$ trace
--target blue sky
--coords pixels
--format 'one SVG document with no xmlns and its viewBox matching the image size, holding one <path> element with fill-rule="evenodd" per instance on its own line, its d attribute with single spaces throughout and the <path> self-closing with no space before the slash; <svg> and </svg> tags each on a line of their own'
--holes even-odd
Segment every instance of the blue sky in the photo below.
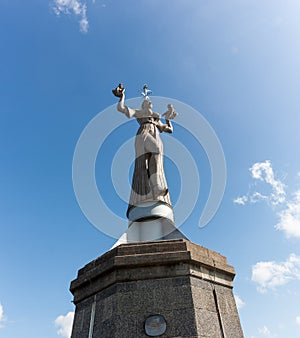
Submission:
<svg viewBox="0 0 300 338">
<path fill-rule="evenodd" d="M 197 226 L 199 217 L 207 199 L 211 180 L 209 164 L 200 145 L 176 128 L 172 137 L 183 140 L 198 164 L 201 183 L 200 196 L 195 210 L 182 226 L 182 231 L 194 242 L 224 254 L 237 271 L 234 290 L 239 299 L 241 321 L 246 338 L 274 337 L 291 338 L 300 336 L 299 286 L 300 282 L 300 160 L 298 146 L 300 142 L 299 124 L 300 88 L 300 2 L 295 0 L 163 1 L 78 1 L 2 0 L 0 6 L 0 30 L 1 52 L 0 56 L 1 176 L 0 204 L 1 218 L 0 236 L 1 262 L 0 295 L 0 338 L 68 337 L 67 327 L 74 311 L 68 286 L 80 267 L 110 249 L 116 240 L 102 233 L 85 218 L 75 198 L 72 181 L 72 160 L 76 144 L 86 125 L 99 113 L 116 102 L 110 91 L 121 81 L 125 84 L 127 97 L 136 97 L 141 86 L 146 82 L 156 95 L 173 98 L 191 106 L 202 114 L 216 132 L 224 151 L 227 167 L 227 185 L 220 208 L 210 223 L 201 229 Z M 107 203 L 122 217 L 126 211 L 126 205 L 113 192 L 112 183 L 102 184 L 99 172 L 97 177 L 102 196 L 107 196 Z M 172 198 L 176 199 L 179 193 L 176 177 L 181 176 L 170 161 L 166 167 Z M 135 132 L 136 124 L 132 120 L 126 129 L 115 130 L 114 137 L 124 139 Z M 96 168 L 101 168 L 106 159 L 99 153 Z"/>
</svg>

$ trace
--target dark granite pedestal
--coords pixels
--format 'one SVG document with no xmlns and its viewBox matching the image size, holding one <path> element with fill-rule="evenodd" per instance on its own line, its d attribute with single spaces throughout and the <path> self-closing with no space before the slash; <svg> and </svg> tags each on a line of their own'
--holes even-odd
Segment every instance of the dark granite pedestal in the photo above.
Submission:
<svg viewBox="0 0 300 338">
<path fill-rule="evenodd" d="M 72 282 L 70 289 L 74 296 L 74 302 L 76 306 L 75 316 L 71 338 L 112 338 L 181 337 L 242 338 L 243 334 L 232 290 L 232 282 L 235 275 L 234 268 L 228 264 L 226 258 L 215 252 L 182 239 L 164 241 L 122 244 L 106 253 L 79 270 L 77 279 Z"/>
</svg>

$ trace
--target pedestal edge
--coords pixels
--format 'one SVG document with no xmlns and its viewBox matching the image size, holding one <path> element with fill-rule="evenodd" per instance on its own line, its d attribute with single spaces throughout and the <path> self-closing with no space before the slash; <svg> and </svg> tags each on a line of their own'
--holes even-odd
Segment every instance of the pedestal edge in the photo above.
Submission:
<svg viewBox="0 0 300 338">
<path fill-rule="evenodd" d="M 78 271 L 78 277 L 71 282 L 70 290 L 74 297 L 74 304 L 78 303 L 79 301 L 116 283 L 130 281 L 157 278 L 170 278 L 178 276 L 190 275 L 232 288 L 232 283 L 235 276 L 235 269 L 227 263 L 227 258 L 216 252 L 183 239 L 153 242 L 133 243 L 123 244 L 111 250 L 88 264 Z"/>
</svg>

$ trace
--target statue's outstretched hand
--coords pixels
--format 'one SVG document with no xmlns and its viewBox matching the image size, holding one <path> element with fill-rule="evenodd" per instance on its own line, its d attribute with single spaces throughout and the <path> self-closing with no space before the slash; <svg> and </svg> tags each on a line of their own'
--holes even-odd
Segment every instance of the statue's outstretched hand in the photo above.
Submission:
<svg viewBox="0 0 300 338">
<path fill-rule="evenodd" d="M 115 96 L 119 98 L 122 98 L 124 96 L 125 88 L 121 82 L 116 88 L 112 90 L 112 92 L 114 95 Z"/>
<path fill-rule="evenodd" d="M 168 104 L 168 110 L 163 114 L 161 115 L 164 116 L 166 120 L 170 120 L 175 118 L 178 114 L 177 110 L 176 112 L 172 104 Z"/>
</svg>

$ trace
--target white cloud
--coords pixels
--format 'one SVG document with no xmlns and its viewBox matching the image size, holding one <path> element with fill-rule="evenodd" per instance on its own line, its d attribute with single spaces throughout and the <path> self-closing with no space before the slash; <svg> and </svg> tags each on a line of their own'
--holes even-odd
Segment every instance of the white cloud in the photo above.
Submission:
<svg viewBox="0 0 300 338">
<path fill-rule="evenodd" d="M 102 8 L 105 8 L 106 6 L 105 2 L 104 4 L 103 2 L 101 5 Z M 92 0 L 93 3 L 96 3 L 96 0 Z"/>
<path fill-rule="evenodd" d="M 270 185 L 272 189 L 272 192 L 269 197 L 271 204 L 276 205 L 280 203 L 284 203 L 286 194 L 285 191 L 285 186 L 280 180 L 276 180 L 274 174 L 272 166 L 270 161 L 266 160 L 265 162 L 258 162 L 253 165 L 250 169 L 253 178 L 264 182 Z M 256 192 L 255 194 L 258 194 L 262 196 L 264 200 L 266 196 L 260 194 Z"/>
<path fill-rule="evenodd" d="M 262 201 L 267 201 L 271 198 L 269 196 L 261 194 L 260 192 L 254 192 L 250 197 L 249 199 L 251 203 L 254 203 L 252 204 Z"/>
<path fill-rule="evenodd" d="M 254 204 L 258 202 L 265 201 L 273 206 L 275 206 L 284 203 L 286 200 L 285 186 L 279 179 L 275 179 L 275 177 L 271 162 L 268 159 L 264 162 L 258 162 L 253 164 L 249 170 L 253 179 L 267 184 L 271 188 L 271 192 L 267 194 L 263 194 L 258 191 L 254 191 L 253 193 L 249 193 L 241 197 L 236 198 L 233 202 L 237 204 L 244 205 L 248 203 Z"/>
<path fill-rule="evenodd" d="M 300 238 L 300 190 L 298 190 L 294 195 L 294 197 L 292 201 L 288 201 L 286 205 L 286 208 L 277 214 L 279 218 L 279 222 L 276 224 L 275 228 L 278 230 L 284 231 L 285 235 L 289 238 L 292 237 L 296 237 Z"/>
<path fill-rule="evenodd" d="M 258 202 L 265 201 L 274 208 L 271 209 L 276 212 L 278 219 L 275 229 L 279 230 L 284 232 L 287 238 L 295 237 L 300 239 L 300 190 L 296 191 L 292 196 L 292 198 L 287 198 L 285 190 L 286 186 L 278 179 L 275 179 L 274 172 L 270 161 L 266 160 L 265 162 L 257 162 L 249 169 L 253 179 L 267 183 L 272 188 L 271 193 L 267 194 L 263 194 L 257 191 L 238 197 L 233 200 L 234 203 L 240 205 L 245 205 L 248 203 L 254 204 Z"/>
<path fill-rule="evenodd" d="M 237 307 L 239 310 L 243 307 L 245 306 L 245 302 L 237 295 L 234 295 L 235 300 Z"/>
<path fill-rule="evenodd" d="M 74 14 L 80 17 L 80 19 L 79 23 L 81 32 L 86 33 L 88 30 L 89 23 L 88 22 L 87 13 L 87 9 L 86 5 L 81 2 L 81 0 L 53 0 L 53 9 L 56 14 L 59 15 L 62 13 L 67 15 Z"/>
<path fill-rule="evenodd" d="M 295 254 L 291 254 L 288 259 L 284 262 L 277 263 L 273 261 L 265 262 L 259 262 L 255 264 L 252 268 L 252 280 L 258 284 L 258 288 L 257 288 L 259 292 L 265 292 L 269 289 L 274 289 L 278 286 L 283 285 L 287 283 L 291 280 L 300 279 L 300 256 L 296 256 Z"/>
<path fill-rule="evenodd" d="M 244 195 L 245 196 L 238 197 L 233 200 L 234 203 L 237 204 L 241 205 L 245 205 L 248 200 L 248 197 Z"/>
<path fill-rule="evenodd" d="M 61 315 L 56 318 L 54 322 L 55 325 L 58 329 L 57 334 L 61 336 L 66 338 L 70 338 L 71 334 L 74 316 L 74 312 L 68 312 L 66 316 Z"/>
<path fill-rule="evenodd" d="M 0 302 L 0 329 L 5 327 L 4 326 L 4 325 L 6 321 L 6 316 L 4 314 L 4 310 L 2 305 Z"/>
<path fill-rule="evenodd" d="M 259 333 L 264 336 L 269 337 L 271 337 L 271 333 L 269 329 L 268 330 L 267 326 L 263 326 L 263 327 L 258 329 Z"/>
<path fill-rule="evenodd" d="M 82 8 L 82 17 L 80 21 L 80 30 L 85 33 L 88 31 L 89 24 L 88 21 L 86 13 L 86 7 L 85 4 Z"/>
<path fill-rule="evenodd" d="M 297 316 L 296 319 L 296 324 L 299 325 L 300 325 L 300 316 Z"/>
</svg>

